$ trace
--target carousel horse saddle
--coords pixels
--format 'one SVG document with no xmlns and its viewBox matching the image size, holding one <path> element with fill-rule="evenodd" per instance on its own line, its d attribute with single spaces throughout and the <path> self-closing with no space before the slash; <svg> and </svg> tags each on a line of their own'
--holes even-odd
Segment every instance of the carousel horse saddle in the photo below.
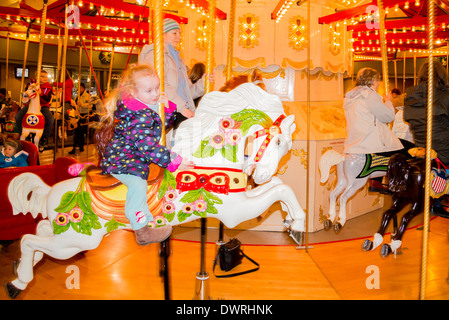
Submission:
<svg viewBox="0 0 449 320">
<path fill-rule="evenodd" d="M 363 178 L 367 177 L 371 174 L 376 171 L 387 171 L 388 164 L 390 157 L 386 157 L 375 154 L 366 154 L 364 166 L 362 170 L 356 178 Z"/>
<path fill-rule="evenodd" d="M 123 184 L 117 179 L 110 174 L 103 174 L 101 168 L 97 166 L 92 165 L 86 168 L 86 179 L 91 189 L 99 191 L 106 191 L 111 190 Z M 154 184 L 163 178 L 164 172 L 164 168 L 152 163 L 150 166 L 149 173 L 147 181 L 148 185 Z"/>
</svg>

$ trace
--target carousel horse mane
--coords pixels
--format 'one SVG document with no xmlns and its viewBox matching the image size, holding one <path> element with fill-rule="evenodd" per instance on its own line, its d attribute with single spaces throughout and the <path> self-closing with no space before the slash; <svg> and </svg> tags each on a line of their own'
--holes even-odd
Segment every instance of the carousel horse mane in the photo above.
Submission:
<svg viewBox="0 0 449 320">
<path fill-rule="evenodd" d="M 255 84 L 261 88 L 266 91 L 267 90 L 265 84 L 264 85 L 262 74 L 256 70 L 254 70 L 252 74 L 248 75 L 240 75 L 232 77 L 230 80 L 226 81 L 224 85 L 219 89 L 219 91 L 224 92 L 228 92 L 234 89 L 240 85 L 244 83 L 251 82 Z"/>
</svg>

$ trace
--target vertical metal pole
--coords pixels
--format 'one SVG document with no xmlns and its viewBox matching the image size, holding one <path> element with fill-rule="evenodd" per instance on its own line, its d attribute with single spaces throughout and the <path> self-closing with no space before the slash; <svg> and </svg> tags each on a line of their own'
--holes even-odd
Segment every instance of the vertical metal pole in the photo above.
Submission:
<svg viewBox="0 0 449 320">
<path fill-rule="evenodd" d="M 377 3 L 379 11 L 379 25 L 380 41 L 381 47 L 382 67 L 383 77 L 385 89 L 385 93 L 389 93 L 389 84 L 388 61 L 388 57 L 386 40 L 385 19 L 385 12 L 383 6 L 383 1 L 381 0 L 377 0 Z"/>
<path fill-rule="evenodd" d="M 427 268 L 428 240 L 429 217 L 430 201 L 431 162 L 431 157 L 433 110 L 433 98 L 434 78 L 433 80 L 434 70 L 433 60 L 434 54 L 433 50 L 434 48 L 434 35 L 435 31 L 434 16 L 434 9 L 435 5 L 433 0 L 428 0 L 428 27 L 429 29 L 428 33 L 429 39 L 428 48 L 429 52 L 428 61 L 429 62 L 428 69 L 428 78 L 427 117 L 426 158 L 425 166 L 426 168 L 425 191 L 424 216 L 423 233 L 423 242 L 422 259 L 421 272 L 420 295 L 420 299 L 424 301 L 426 292 Z"/>
<path fill-rule="evenodd" d="M 154 58 L 154 65 L 160 79 L 160 91 L 165 93 L 164 74 L 164 50 L 163 27 L 163 16 L 162 12 L 163 4 L 163 0 L 156 0 L 155 3 L 153 30 L 154 40 L 154 49 L 155 53 Z M 163 271 L 165 300 L 170 300 L 170 294 L 168 262 L 168 258 L 170 253 L 169 246 L 170 238 L 169 238 L 160 244 L 160 253 L 163 264 Z M 162 131 L 160 143 L 164 146 L 166 144 L 165 125 L 165 114 L 164 105 L 160 103 L 159 110 L 159 114 L 162 120 Z M 151 8 L 149 8 L 149 17 L 151 13 Z M 148 19 L 149 23 L 150 19 Z"/>
<path fill-rule="evenodd" d="M 226 81 L 228 81 L 231 79 L 232 69 L 233 50 L 234 44 L 234 36 L 235 22 L 236 0 L 231 0 L 230 7 L 229 26 L 228 39 L 227 64 L 226 77 Z"/>
</svg>

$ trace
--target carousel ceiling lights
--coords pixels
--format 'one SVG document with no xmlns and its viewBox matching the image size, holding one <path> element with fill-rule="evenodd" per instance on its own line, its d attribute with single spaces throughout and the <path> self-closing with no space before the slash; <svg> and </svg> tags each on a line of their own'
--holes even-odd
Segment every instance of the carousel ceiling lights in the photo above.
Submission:
<svg viewBox="0 0 449 320">
<path fill-rule="evenodd" d="M 389 52 L 399 52 L 403 51 L 412 52 L 420 52 L 425 53 L 428 45 L 427 20 L 424 1 L 383 0 L 385 11 L 385 16 L 391 15 L 391 19 L 385 19 L 385 39 Z M 369 3 L 345 10 L 319 18 L 319 23 L 324 24 L 329 24 L 331 28 L 335 28 L 335 25 L 342 22 L 346 27 L 345 29 L 352 34 L 351 44 L 353 52 L 362 52 L 380 54 L 380 33 L 378 28 L 373 23 L 380 16 L 376 6 L 377 0 Z M 449 38 L 449 34 L 446 26 L 449 22 L 449 16 L 445 10 L 441 9 L 440 14 L 436 16 L 434 21 L 435 29 L 435 38 L 433 42 L 435 46 L 446 46 Z M 433 52 L 445 52 L 440 49 Z"/>
</svg>

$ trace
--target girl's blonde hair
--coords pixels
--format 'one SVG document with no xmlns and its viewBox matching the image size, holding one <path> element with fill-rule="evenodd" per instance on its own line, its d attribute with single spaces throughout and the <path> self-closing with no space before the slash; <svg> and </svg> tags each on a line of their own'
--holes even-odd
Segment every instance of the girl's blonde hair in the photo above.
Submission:
<svg viewBox="0 0 449 320">
<path fill-rule="evenodd" d="M 114 122 L 114 115 L 117 105 L 117 101 L 121 99 L 127 95 L 132 95 L 135 89 L 136 85 L 136 81 L 138 78 L 147 76 L 154 77 L 158 76 L 155 70 L 150 65 L 144 64 L 139 65 L 133 65 L 124 72 L 118 88 L 114 89 L 108 96 L 104 104 L 107 111 L 107 113 L 104 119 L 106 123 L 111 124 Z"/>
<path fill-rule="evenodd" d="M 137 79 L 147 76 L 154 77 L 159 77 L 154 69 L 154 68 L 146 64 L 139 65 L 132 65 L 123 73 L 122 78 L 118 87 L 109 93 L 104 103 L 106 113 L 102 119 L 102 124 L 96 131 L 94 135 L 94 140 L 100 160 L 102 158 L 105 150 L 111 138 L 112 138 L 115 126 L 115 113 L 117 106 L 117 102 L 125 97 L 134 93 Z"/>
</svg>

